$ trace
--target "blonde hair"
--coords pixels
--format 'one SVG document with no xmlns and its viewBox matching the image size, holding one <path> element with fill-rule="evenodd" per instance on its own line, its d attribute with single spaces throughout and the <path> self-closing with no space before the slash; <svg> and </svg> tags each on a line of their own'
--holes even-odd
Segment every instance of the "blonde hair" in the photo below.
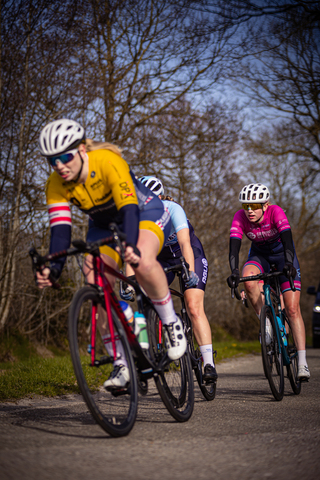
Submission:
<svg viewBox="0 0 320 480">
<path fill-rule="evenodd" d="M 107 142 L 103 142 L 95 141 L 91 139 L 87 138 L 85 142 L 86 150 L 88 152 L 89 152 L 100 149 L 105 149 L 110 151 L 122 157 L 122 149 L 115 145 Z"/>
<path fill-rule="evenodd" d="M 167 195 L 160 195 L 160 199 L 162 200 L 166 200 L 171 201 L 175 203 L 179 203 L 175 201 L 171 196 Z"/>
</svg>

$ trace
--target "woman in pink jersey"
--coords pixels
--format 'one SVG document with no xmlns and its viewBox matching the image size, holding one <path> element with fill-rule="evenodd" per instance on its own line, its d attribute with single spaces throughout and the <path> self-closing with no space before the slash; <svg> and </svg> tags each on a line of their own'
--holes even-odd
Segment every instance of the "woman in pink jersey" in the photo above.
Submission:
<svg viewBox="0 0 320 480">
<path fill-rule="evenodd" d="M 243 277 L 256 275 L 263 272 L 269 272 L 271 264 L 275 264 L 278 271 L 283 271 L 284 275 L 279 277 L 285 307 L 292 329 L 298 351 L 298 378 L 302 381 L 311 378 L 306 359 L 305 334 L 305 328 L 300 309 L 301 277 L 299 263 L 295 252 L 290 225 L 284 211 L 278 206 L 269 204 L 270 194 L 268 188 L 261 184 L 250 184 L 243 187 L 239 195 L 239 200 L 242 204 L 243 209 L 236 212 L 231 226 L 230 235 L 229 261 L 232 273 L 227 280 L 229 287 L 234 288 L 238 286 L 240 277 L 239 268 L 239 254 L 243 233 L 252 241 L 248 257 L 242 272 Z M 258 317 L 263 305 L 263 300 L 258 282 L 245 282 L 244 286 L 248 297 Z M 296 292 L 291 291 L 289 280 L 290 276 L 294 281 Z"/>
</svg>

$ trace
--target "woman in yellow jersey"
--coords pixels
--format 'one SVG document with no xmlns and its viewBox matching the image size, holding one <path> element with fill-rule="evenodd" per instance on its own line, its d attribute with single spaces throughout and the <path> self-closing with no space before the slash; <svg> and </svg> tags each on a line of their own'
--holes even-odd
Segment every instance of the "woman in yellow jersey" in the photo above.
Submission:
<svg viewBox="0 0 320 480">
<path fill-rule="evenodd" d="M 181 322 L 175 314 L 165 274 L 156 257 L 161 250 L 170 232 L 170 216 L 160 200 L 146 187 L 136 180 L 128 165 L 121 155 L 120 149 L 114 145 L 86 140 L 84 128 L 73 120 L 61 119 L 49 123 L 41 132 L 39 141 L 41 154 L 45 156 L 54 170 L 47 181 L 46 194 L 51 230 L 50 253 L 69 248 L 71 240 L 71 222 L 70 202 L 89 215 L 89 228 L 87 240 L 92 241 L 109 235 L 108 225 L 114 221 L 127 236 L 124 261 L 133 265 L 138 265 L 134 269 L 137 280 L 148 294 L 163 323 L 168 356 L 173 360 L 180 358 L 186 351 L 186 342 Z M 111 378 L 104 383 L 106 387 L 123 387 L 128 381 L 128 368 L 122 358 L 116 360 Z M 65 260 L 54 263 L 37 276 L 38 287 L 42 288 L 52 285 L 49 276 L 57 279 L 61 273 Z M 122 261 L 117 251 L 109 246 L 104 246 L 102 250 L 102 256 L 105 263 L 115 268 L 120 268 Z M 88 282 L 93 283 L 89 257 L 87 261 L 86 273 Z"/>
</svg>

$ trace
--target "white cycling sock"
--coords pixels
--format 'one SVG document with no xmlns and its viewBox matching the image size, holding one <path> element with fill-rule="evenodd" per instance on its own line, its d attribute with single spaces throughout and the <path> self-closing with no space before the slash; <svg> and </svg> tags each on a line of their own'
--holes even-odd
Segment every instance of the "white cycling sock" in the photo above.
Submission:
<svg viewBox="0 0 320 480">
<path fill-rule="evenodd" d="M 207 344 L 209 345 L 203 345 L 198 348 L 200 348 L 200 352 L 202 356 L 203 360 L 203 364 L 204 366 L 208 364 L 209 364 L 214 367 L 215 367 L 214 361 L 213 358 L 213 348 L 212 344 Z"/>
<path fill-rule="evenodd" d="M 170 292 L 169 290 L 167 294 L 163 299 L 151 299 L 152 302 L 163 324 L 166 325 L 173 322 L 176 322 L 177 318 L 174 309 L 173 303 Z"/>
<path fill-rule="evenodd" d="M 297 351 L 298 355 L 298 365 L 300 366 L 304 366 L 308 367 L 308 365 L 306 359 L 306 350 L 299 350 Z"/>
<path fill-rule="evenodd" d="M 121 355 L 120 356 L 120 357 L 116 359 L 113 363 L 114 366 L 121 365 L 123 365 L 128 366 L 127 362 L 126 357 L 122 343 L 120 340 L 115 340 L 116 346 L 117 356 Z M 104 345 L 107 351 L 110 356 L 113 356 L 113 349 L 111 341 L 111 336 L 112 335 L 108 334 L 101 337 L 104 343 Z"/>
</svg>

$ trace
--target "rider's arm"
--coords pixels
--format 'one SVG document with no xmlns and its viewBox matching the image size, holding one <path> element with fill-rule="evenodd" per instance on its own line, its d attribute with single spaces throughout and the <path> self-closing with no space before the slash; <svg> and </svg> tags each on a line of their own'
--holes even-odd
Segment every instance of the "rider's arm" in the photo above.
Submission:
<svg viewBox="0 0 320 480">
<path fill-rule="evenodd" d="M 139 231 L 139 210 L 138 205 L 130 204 L 131 205 L 126 205 L 121 208 L 119 212 L 122 214 L 123 222 L 123 232 L 127 235 L 126 240 L 127 245 L 136 245 L 138 239 Z"/>
<path fill-rule="evenodd" d="M 63 250 L 68 249 L 70 245 L 71 241 L 71 225 L 59 225 L 51 227 L 51 231 L 50 248 L 49 252 L 54 253 Z M 62 258 L 51 262 L 50 265 L 51 274 L 56 281 L 61 274 L 64 264 L 66 260 L 66 256 Z"/>
<path fill-rule="evenodd" d="M 69 205 L 68 200 L 64 194 L 63 189 L 61 184 L 61 180 L 57 174 L 53 173 L 48 179 L 46 187 L 46 195 L 48 212 L 49 216 L 51 237 L 50 242 L 50 247 L 49 252 L 54 253 L 69 248 L 71 241 L 71 224 L 72 226 L 71 211 Z M 61 274 L 66 258 L 65 256 L 64 258 L 51 262 L 50 267 L 52 277 L 56 280 Z"/>
<path fill-rule="evenodd" d="M 281 241 L 284 247 L 285 259 L 286 264 L 293 265 L 294 257 L 294 247 L 291 228 L 288 220 L 285 213 L 282 208 L 278 206 L 274 206 L 272 212 L 272 219 L 275 224 L 280 234 Z"/>
<path fill-rule="evenodd" d="M 182 254 L 189 266 L 190 271 L 194 271 L 195 266 L 194 263 L 194 255 L 192 247 L 190 241 L 190 235 L 189 228 L 185 228 L 180 230 L 177 232 L 177 238 Z"/>
<path fill-rule="evenodd" d="M 231 272 L 235 272 L 233 271 L 239 269 L 239 255 L 241 244 L 241 239 L 237 238 L 230 238 L 229 251 L 229 265 L 230 263 Z"/>
<path fill-rule="evenodd" d="M 239 210 L 234 216 L 231 226 L 230 232 L 229 255 L 229 262 L 232 274 L 235 270 L 239 271 L 239 253 L 242 239 L 244 231 L 244 223 L 245 217 L 243 213 L 243 210 Z"/>
<path fill-rule="evenodd" d="M 294 256 L 294 250 L 293 239 L 291 229 L 289 229 L 280 233 L 281 241 L 283 245 L 284 248 L 285 258 L 286 263 L 293 264 Z"/>
</svg>

